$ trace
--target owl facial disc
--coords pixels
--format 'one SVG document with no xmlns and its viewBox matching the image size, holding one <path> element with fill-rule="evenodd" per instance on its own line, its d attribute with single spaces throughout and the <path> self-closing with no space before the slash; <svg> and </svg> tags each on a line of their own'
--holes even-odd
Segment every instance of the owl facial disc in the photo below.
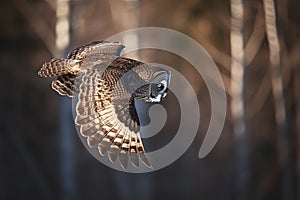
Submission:
<svg viewBox="0 0 300 200">
<path fill-rule="evenodd" d="M 149 101 L 152 102 L 160 102 L 167 94 L 168 89 L 167 85 L 167 81 L 165 80 L 163 80 L 159 83 L 152 83 L 150 87 L 150 96 Z"/>
<path fill-rule="evenodd" d="M 169 71 L 161 70 L 160 72 L 156 74 L 155 78 L 151 81 L 149 89 L 149 97 L 148 102 L 152 102 L 157 103 L 161 102 L 163 98 L 167 96 L 168 88 L 168 86 L 170 82 L 170 75 L 171 75 Z"/>
</svg>

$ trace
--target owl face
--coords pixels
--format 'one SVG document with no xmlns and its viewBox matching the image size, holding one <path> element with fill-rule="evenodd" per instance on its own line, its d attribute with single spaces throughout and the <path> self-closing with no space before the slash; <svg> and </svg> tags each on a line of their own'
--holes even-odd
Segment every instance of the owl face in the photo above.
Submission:
<svg viewBox="0 0 300 200">
<path fill-rule="evenodd" d="M 150 86 L 149 97 L 150 98 L 145 101 L 152 102 L 161 102 L 161 100 L 165 97 L 166 97 L 168 90 L 170 79 L 170 73 L 166 71 L 162 71 L 160 72 L 153 77 L 155 77 L 153 81 L 151 81 Z"/>
<path fill-rule="evenodd" d="M 166 97 L 167 94 L 171 76 L 170 72 L 164 69 L 160 68 L 155 68 L 155 71 L 150 78 L 146 81 L 147 83 L 138 88 L 135 92 L 135 98 L 137 99 L 141 99 L 147 102 L 153 103 L 157 103 L 161 102 L 164 97 Z"/>
</svg>

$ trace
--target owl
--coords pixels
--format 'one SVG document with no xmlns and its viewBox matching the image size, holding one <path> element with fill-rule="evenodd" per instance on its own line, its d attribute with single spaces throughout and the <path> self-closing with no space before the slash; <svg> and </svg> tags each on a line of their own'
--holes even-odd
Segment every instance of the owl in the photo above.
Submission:
<svg viewBox="0 0 300 200">
<path fill-rule="evenodd" d="M 140 134 L 140 122 L 135 102 L 138 101 L 143 101 L 151 103 L 159 103 L 167 94 L 171 76 L 170 72 L 154 64 L 148 64 L 128 58 L 119 56 L 124 46 L 118 42 L 113 42 L 101 41 L 91 43 L 74 49 L 66 58 L 53 59 L 48 62 L 44 63 L 37 74 L 42 77 L 56 77 L 52 82 L 52 88 L 61 95 L 66 95 L 75 99 L 76 103 L 75 112 L 75 124 L 79 126 L 80 134 L 86 138 L 88 146 L 92 148 L 97 148 L 101 156 L 108 156 L 109 160 L 114 164 L 118 158 L 120 164 L 123 169 L 127 169 L 129 163 L 135 167 L 139 167 L 141 161 L 147 168 L 153 168 L 146 156 L 142 140 Z"/>
</svg>

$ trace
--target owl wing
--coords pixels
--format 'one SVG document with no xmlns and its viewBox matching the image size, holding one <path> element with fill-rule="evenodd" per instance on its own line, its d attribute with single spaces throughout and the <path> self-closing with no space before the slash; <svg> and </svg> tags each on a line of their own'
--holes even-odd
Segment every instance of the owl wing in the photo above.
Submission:
<svg viewBox="0 0 300 200">
<path fill-rule="evenodd" d="M 68 59 L 77 60 L 83 60 L 90 56 L 92 56 L 96 54 L 99 55 L 99 54 L 103 56 L 104 55 L 113 55 L 120 56 L 121 51 L 126 47 L 118 42 L 99 41 L 95 41 L 91 43 L 77 48 L 72 51 L 67 57 Z M 102 57 L 98 57 L 99 60 Z"/>
<path fill-rule="evenodd" d="M 50 77 L 57 76 L 69 73 L 75 74 L 78 71 L 74 71 L 74 69 L 78 69 L 79 67 L 80 61 L 76 60 L 67 59 L 61 58 L 58 59 L 54 58 L 56 59 L 52 59 L 48 62 L 45 62 L 42 66 L 40 70 L 38 71 L 38 75 L 42 77 Z"/>
<path fill-rule="evenodd" d="M 66 74 L 59 76 L 54 80 L 53 80 L 51 84 L 52 88 L 56 91 L 61 95 L 66 95 L 70 97 L 72 97 L 76 94 L 77 94 L 79 90 L 76 84 L 75 85 L 75 80 L 77 79 L 79 75 L 74 75 L 69 73 L 67 74 Z"/>
<path fill-rule="evenodd" d="M 99 154 L 103 156 L 107 153 L 110 161 L 114 163 L 118 157 L 122 168 L 127 169 L 129 159 L 134 167 L 139 167 L 139 159 L 146 167 L 153 168 L 146 157 L 139 131 L 139 123 L 131 97 L 129 93 L 119 91 L 120 89 L 117 83 L 120 78 L 125 72 L 126 67 L 122 64 L 127 63 L 130 67 L 134 66 L 124 60 L 124 58 L 120 58 L 115 61 L 107 68 L 105 70 L 99 66 L 87 71 L 83 76 L 79 89 L 78 100 L 76 107 L 76 116 L 75 123 L 80 126 L 80 134 L 87 138 L 87 142 L 90 147 L 98 146 Z"/>
<path fill-rule="evenodd" d="M 49 77 L 56 76 L 56 79 L 52 81 L 52 88 L 56 91 L 61 95 L 66 95 L 71 97 L 78 92 L 78 87 L 75 86 L 74 81 L 76 76 L 80 76 L 80 69 L 85 68 L 93 67 L 97 61 L 102 60 L 109 65 L 121 52 L 125 47 L 118 42 L 96 41 L 91 43 L 77 48 L 72 51 L 67 57 L 67 59 L 61 58 L 56 58 L 44 63 L 38 73 L 39 76 L 44 77 Z"/>
<path fill-rule="evenodd" d="M 126 93 L 118 93 L 120 96 L 112 95 L 115 81 L 129 70 L 142 63 L 124 58 L 118 57 L 124 46 L 117 42 L 110 42 L 102 41 L 100 42 L 95 42 L 76 48 L 68 55 L 66 59 L 61 58 L 57 59 L 53 59 L 48 62 L 44 63 L 38 73 L 42 77 L 49 77 L 56 76 L 56 78 L 52 83 L 52 88 L 60 94 L 63 95 L 73 96 L 77 93 L 78 101 L 76 107 L 76 116 L 75 123 L 80 126 L 80 133 L 87 138 L 87 142 L 90 147 L 97 146 L 101 155 L 108 153 L 110 161 L 115 162 L 119 156 L 121 166 L 126 169 L 128 164 L 129 158 L 132 164 L 137 167 L 140 159 L 148 168 L 152 167 L 145 155 L 145 152 L 139 132 L 138 124 L 139 124 L 131 96 Z"/>
</svg>

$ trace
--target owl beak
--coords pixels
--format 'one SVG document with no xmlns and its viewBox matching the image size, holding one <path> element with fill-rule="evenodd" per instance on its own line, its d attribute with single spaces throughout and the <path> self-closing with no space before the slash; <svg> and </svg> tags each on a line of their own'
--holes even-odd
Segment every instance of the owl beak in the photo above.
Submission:
<svg viewBox="0 0 300 200">
<path fill-rule="evenodd" d="M 164 92 L 162 96 L 164 99 L 166 97 L 168 92 L 169 88 L 167 87 Z"/>
</svg>

